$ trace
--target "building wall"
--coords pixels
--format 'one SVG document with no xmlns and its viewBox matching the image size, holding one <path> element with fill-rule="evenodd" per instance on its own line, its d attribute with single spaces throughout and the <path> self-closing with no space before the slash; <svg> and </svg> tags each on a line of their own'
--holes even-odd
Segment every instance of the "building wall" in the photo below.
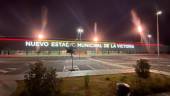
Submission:
<svg viewBox="0 0 170 96">
<path fill-rule="evenodd" d="M 67 55 L 66 50 L 67 47 L 73 46 L 75 50 L 75 54 L 77 55 L 81 54 L 82 55 L 92 55 L 101 54 L 105 55 L 110 54 L 118 54 L 125 53 L 130 54 L 149 53 L 156 53 L 157 49 L 157 48 L 156 44 L 150 44 L 138 43 L 114 42 L 99 42 L 77 41 L 70 41 L 52 40 L 44 40 L 38 41 L 40 40 L 20 39 L 13 39 L 9 38 L 7 39 L 0 39 L 0 54 L 3 55 Z M 170 50 L 168 50 L 169 47 L 164 45 L 160 45 L 160 50 L 162 53 L 166 53 Z"/>
</svg>

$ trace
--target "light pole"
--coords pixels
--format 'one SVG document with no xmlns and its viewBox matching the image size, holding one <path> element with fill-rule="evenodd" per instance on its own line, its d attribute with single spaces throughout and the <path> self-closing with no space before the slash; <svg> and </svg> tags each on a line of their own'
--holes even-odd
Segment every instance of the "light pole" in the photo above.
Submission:
<svg viewBox="0 0 170 96">
<path fill-rule="evenodd" d="M 44 35 L 42 34 L 38 34 L 37 38 L 38 36 L 38 40 L 42 40 L 44 37 Z"/>
<path fill-rule="evenodd" d="M 81 42 L 81 36 L 83 32 L 84 34 L 84 30 L 82 28 L 78 28 L 77 30 L 78 36 L 80 38 L 78 38 Z"/>
<path fill-rule="evenodd" d="M 156 12 L 157 18 L 157 52 L 158 58 L 160 54 L 160 50 L 159 45 L 160 45 L 159 40 L 159 15 L 163 14 L 161 13 L 163 12 L 159 10 L 159 11 Z"/>
<path fill-rule="evenodd" d="M 99 38 L 95 37 L 94 36 L 93 40 L 97 45 L 98 40 L 98 39 Z M 96 50 L 96 56 L 98 52 L 98 49 L 96 45 L 95 52 Z"/>
<path fill-rule="evenodd" d="M 84 29 L 80 27 L 80 28 L 77 29 L 78 36 L 78 40 L 81 41 L 81 36 L 83 32 L 84 34 Z M 80 58 L 80 49 L 78 47 L 79 55 L 79 60 Z"/>
<path fill-rule="evenodd" d="M 150 40 L 152 37 L 152 35 L 150 34 L 147 35 L 148 39 L 149 49 L 150 52 Z"/>
<path fill-rule="evenodd" d="M 139 31 L 140 37 L 140 41 L 142 44 L 142 35 L 143 29 L 141 25 L 138 25 L 137 28 L 138 33 Z"/>
<path fill-rule="evenodd" d="M 98 41 L 98 38 L 96 37 L 94 37 L 93 41 L 96 42 Z"/>
<path fill-rule="evenodd" d="M 40 33 L 37 35 L 37 40 L 40 41 L 43 39 L 44 39 L 44 35 Z M 40 46 L 37 46 L 36 49 L 36 51 L 39 55 L 40 50 Z"/>
</svg>

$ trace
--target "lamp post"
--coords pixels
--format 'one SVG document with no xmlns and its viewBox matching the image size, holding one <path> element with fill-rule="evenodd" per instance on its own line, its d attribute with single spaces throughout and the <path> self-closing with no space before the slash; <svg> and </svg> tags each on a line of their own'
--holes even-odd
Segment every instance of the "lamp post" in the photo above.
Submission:
<svg viewBox="0 0 170 96">
<path fill-rule="evenodd" d="M 43 39 L 44 39 L 44 35 L 40 33 L 37 35 L 37 40 L 40 41 Z M 40 47 L 41 46 L 37 46 L 36 49 L 36 51 L 39 55 Z"/>
<path fill-rule="evenodd" d="M 81 36 L 83 32 L 84 34 L 84 30 L 82 28 L 78 28 L 77 30 L 78 36 L 80 38 L 78 38 L 81 42 Z"/>
<path fill-rule="evenodd" d="M 98 40 L 98 39 L 99 38 L 95 37 L 94 36 L 93 40 L 97 45 Z M 96 45 L 95 52 L 96 50 L 96 56 L 98 52 L 98 49 Z"/>
<path fill-rule="evenodd" d="M 152 37 L 152 35 L 150 34 L 147 35 L 148 39 L 149 49 L 150 51 L 150 40 Z"/>
<path fill-rule="evenodd" d="M 140 41 L 142 44 L 142 35 L 143 29 L 141 25 L 138 25 L 137 28 L 138 33 L 139 31 L 140 37 Z"/>
<path fill-rule="evenodd" d="M 96 37 L 94 37 L 93 41 L 96 42 L 98 41 L 98 38 Z"/>
<path fill-rule="evenodd" d="M 159 15 L 163 14 L 161 13 L 163 12 L 159 10 L 159 11 L 156 12 L 157 18 L 157 54 L 159 58 L 160 52 L 160 50 L 159 43 L 160 45 L 159 40 Z"/>
<path fill-rule="evenodd" d="M 83 32 L 84 34 L 84 29 L 80 27 L 80 28 L 77 29 L 78 36 L 78 40 L 81 41 L 81 36 Z M 80 58 L 80 49 L 78 47 L 79 55 L 79 60 Z"/>
<path fill-rule="evenodd" d="M 42 34 L 38 34 L 37 38 L 38 36 L 38 40 L 42 40 L 44 37 L 44 35 Z"/>
</svg>

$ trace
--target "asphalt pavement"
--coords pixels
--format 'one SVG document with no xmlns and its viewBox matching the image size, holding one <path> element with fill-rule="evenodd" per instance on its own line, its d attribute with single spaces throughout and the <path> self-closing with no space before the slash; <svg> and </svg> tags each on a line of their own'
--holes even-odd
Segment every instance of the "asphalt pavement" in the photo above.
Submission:
<svg viewBox="0 0 170 96">
<path fill-rule="evenodd" d="M 163 71 L 170 72 L 170 55 L 163 55 L 158 58 L 156 55 L 134 55 L 130 55 L 126 54 L 128 55 L 122 55 L 104 56 L 100 56 L 86 57 L 82 57 L 79 59 L 78 57 L 74 57 L 74 69 L 75 67 L 77 71 L 90 70 L 107 70 L 120 69 L 133 68 L 133 67 L 136 63 L 137 60 L 142 59 L 147 59 L 151 65 L 151 68 L 157 70 Z M 42 61 L 47 68 L 52 67 L 57 69 L 57 72 L 68 72 L 72 65 L 70 56 L 64 56 L 62 57 L 27 57 L 20 57 L 4 58 L 0 58 L 0 75 L 3 74 L 8 75 L 12 75 L 23 74 L 29 70 L 29 65 L 32 64 L 33 64 L 38 61 Z"/>
<path fill-rule="evenodd" d="M 126 72 L 133 72 L 134 70 L 133 66 L 135 65 L 137 60 L 142 59 L 147 59 L 151 65 L 151 69 L 155 72 L 169 75 L 170 71 L 170 55 L 162 55 L 158 58 L 157 55 L 151 54 L 130 54 L 132 55 L 126 54 L 116 54 L 118 55 L 106 56 L 102 56 L 84 57 L 78 58 L 76 55 L 74 58 L 74 66 L 73 66 L 77 71 L 72 72 L 68 71 L 72 68 L 72 61 L 70 57 L 69 56 L 65 56 L 39 57 L 10 57 L 0 58 L 0 93 L 4 94 L 0 96 L 9 96 L 9 92 L 13 92 L 10 90 L 15 90 L 16 86 L 16 84 L 15 80 L 18 79 L 18 80 L 23 79 L 23 75 L 29 70 L 29 65 L 34 63 L 38 61 L 42 61 L 43 62 L 45 67 L 49 68 L 51 67 L 56 68 L 58 76 L 61 77 L 81 76 L 86 75 L 95 75 L 110 74 L 114 74 Z M 5 90 L 7 91 L 5 93 L 4 89 Z"/>
</svg>

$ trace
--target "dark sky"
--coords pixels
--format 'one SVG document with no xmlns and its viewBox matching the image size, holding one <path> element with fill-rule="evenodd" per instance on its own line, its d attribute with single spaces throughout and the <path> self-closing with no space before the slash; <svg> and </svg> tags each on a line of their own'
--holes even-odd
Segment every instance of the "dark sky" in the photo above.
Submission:
<svg viewBox="0 0 170 96">
<path fill-rule="evenodd" d="M 100 40 L 107 41 L 132 41 L 139 42 L 139 36 L 136 32 L 132 31 L 133 26 L 131 14 L 131 10 L 135 10 L 142 22 L 147 28 L 147 32 L 153 35 L 153 42 L 156 38 L 156 17 L 155 13 L 157 8 L 163 11 L 163 14 L 159 18 L 160 22 L 160 41 L 161 43 L 170 45 L 170 38 L 169 40 L 170 32 L 170 1 L 168 0 L 0 0 L 0 36 L 17 37 L 33 37 L 34 33 L 33 30 L 41 29 L 42 7 L 45 6 L 48 10 L 48 22 L 45 33 L 48 38 L 53 38 L 58 39 L 56 38 L 67 39 L 76 39 L 76 27 L 82 26 L 85 31 L 82 38 L 85 40 L 90 40 L 93 36 L 93 23 L 97 21 Z"/>
</svg>

